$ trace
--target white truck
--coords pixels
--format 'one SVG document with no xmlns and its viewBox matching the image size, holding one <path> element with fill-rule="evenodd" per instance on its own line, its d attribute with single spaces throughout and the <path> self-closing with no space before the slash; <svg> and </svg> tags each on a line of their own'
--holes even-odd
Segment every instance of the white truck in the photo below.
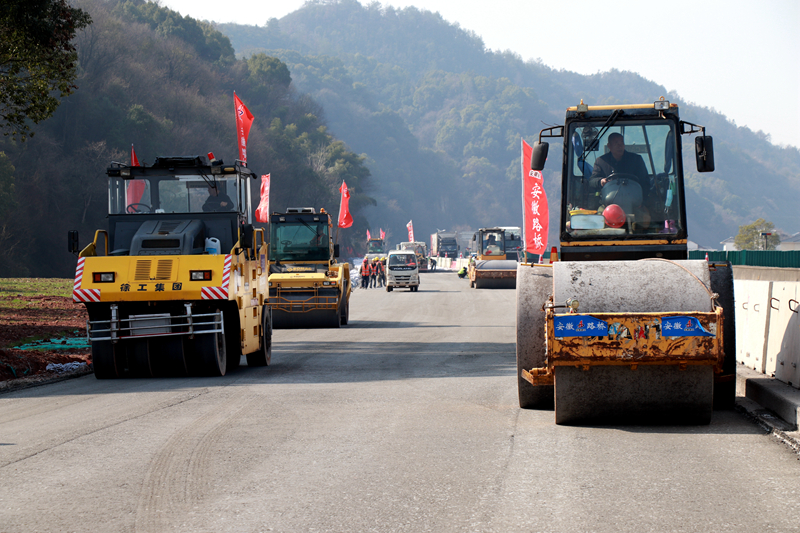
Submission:
<svg viewBox="0 0 800 533">
<path fill-rule="evenodd" d="M 419 271 L 419 267 L 417 255 L 413 250 L 390 250 L 387 260 L 386 273 L 386 288 L 387 292 L 391 292 L 395 288 L 407 288 L 414 293 L 418 290 L 420 282 Z"/>
</svg>

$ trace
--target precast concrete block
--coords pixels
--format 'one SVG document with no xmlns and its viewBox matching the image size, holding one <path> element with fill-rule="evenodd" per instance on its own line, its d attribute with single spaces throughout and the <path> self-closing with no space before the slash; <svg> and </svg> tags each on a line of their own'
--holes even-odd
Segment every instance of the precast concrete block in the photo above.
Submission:
<svg viewBox="0 0 800 533">
<path fill-rule="evenodd" d="M 769 314 L 769 303 L 772 281 L 750 280 L 734 280 L 737 326 L 736 330 L 737 362 L 747 367 L 762 373 L 766 372 L 767 327 Z"/>
<path fill-rule="evenodd" d="M 771 299 L 769 303 L 769 329 L 767 338 L 766 371 L 767 375 L 773 375 L 779 380 L 800 389 L 800 343 L 800 313 L 792 311 L 789 305 L 791 300 L 800 301 L 800 283 L 794 282 L 774 281 L 772 288 Z"/>
</svg>

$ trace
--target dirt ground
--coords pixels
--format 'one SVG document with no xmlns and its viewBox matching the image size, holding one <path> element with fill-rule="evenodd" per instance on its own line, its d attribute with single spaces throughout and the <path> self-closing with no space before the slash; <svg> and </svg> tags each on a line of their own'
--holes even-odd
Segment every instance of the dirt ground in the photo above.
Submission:
<svg viewBox="0 0 800 533">
<path fill-rule="evenodd" d="M 21 350 L 13 347 L 37 339 L 85 336 L 87 315 L 83 305 L 73 303 L 71 298 L 62 296 L 32 296 L 1 290 L 0 295 L 0 381 L 5 381 L 47 376 L 57 374 L 46 370 L 48 363 L 91 362 L 90 349 L 77 348 L 66 350 Z"/>
</svg>

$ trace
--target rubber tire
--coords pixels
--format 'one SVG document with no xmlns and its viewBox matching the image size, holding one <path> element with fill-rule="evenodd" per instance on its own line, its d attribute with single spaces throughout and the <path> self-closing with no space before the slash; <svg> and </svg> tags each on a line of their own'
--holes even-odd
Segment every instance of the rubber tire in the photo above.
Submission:
<svg viewBox="0 0 800 533">
<path fill-rule="evenodd" d="M 349 300 L 344 300 L 340 317 L 340 325 L 347 325 L 349 320 Z"/>
<path fill-rule="evenodd" d="M 113 345 L 110 341 L 96 341 L 91 343 L 91 352 L 93 364 L 93 369 L 96 379 L 115 379 L 119 377 L 119 367 L 117 353 L 117 346 Z"/>
<path fill-rule="evenodd" d="M 214 333 L 205 333 L 197 335 L 194 340 L 194 354 L 197 359 L 200 375 L 211 377 L 219 377 L 225 375 L 227 368 L 227 352 L 225 342 L 225 336 L 220 333 L 216 332 Z"/>
<path fill-rule="evenodd" d="M 150 354 L 150 365 L 153 375 L 157 377 L 184 377 L 188 375 L 188 371 L 183 348 L 183 340 L 179 337 L 167 337 L 158 339 L 148 339 L 148 350 Z"/>
<path fill-rule="evenodd" d="M 268 366 L 271 361 L 272 333 L 272 327 L 269 314 L 269 310 L 267 306 L 262 306 L 262 330 L 261 347 L 255 352 L 246 355 L 246 359 L 248 367 L 257 367 Z"/>
<path fill-rule="evenodd" d="M 145 378 L 153 377 L 152 366 L 150 360 L 150 348 L 148 339 L 138 339 L 127 344 L 127 354 L 128 374 L 130 377 Z"/>
<path fill-rule="evenodd" d="M 521 371 L 545 366 L 546 361 L 545 350 L 545 314 L 541 308 L 553 291 L 552 268 L 547 268 L 520 264 L 517 269 L 516 295 L 517 299 L 516 334 L 516 348 L 517 378 L 519 405 L 524 409 L 549 409 L 554 407 L 554 386 L 534 386 L 521 376 Z"/>
<path fill-rule="evenodd" d="M 729 262 L 725 267 L 710 271 L 711 291 L 719 294 L 718 303 L 723 309 L 724 325 L 723 340 L 725 355 L 722 374 L 734 377 L 728 381 L 715 383 L 714 394 L 714 409 L 734 409 L 736 393 L 736 331 L 734 293 L 733 272 Z"/>
</svg>

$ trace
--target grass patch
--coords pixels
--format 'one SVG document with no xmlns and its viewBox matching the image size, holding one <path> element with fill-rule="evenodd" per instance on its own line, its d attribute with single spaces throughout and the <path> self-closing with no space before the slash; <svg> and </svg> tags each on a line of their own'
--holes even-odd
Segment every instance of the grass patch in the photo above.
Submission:
<svg viewBox="0 0 800 533">
<path fill-rule="evenodd" d="M 70 298 L 72 295 L 73 283 L 73 279 L 45 278 L 0 278 L 0 298 L 15 307 L 23 307 L 25 302 L 15 299 L 21 296 L 31 297 L 36 296 L 57 296 Z"/>
</svg>

